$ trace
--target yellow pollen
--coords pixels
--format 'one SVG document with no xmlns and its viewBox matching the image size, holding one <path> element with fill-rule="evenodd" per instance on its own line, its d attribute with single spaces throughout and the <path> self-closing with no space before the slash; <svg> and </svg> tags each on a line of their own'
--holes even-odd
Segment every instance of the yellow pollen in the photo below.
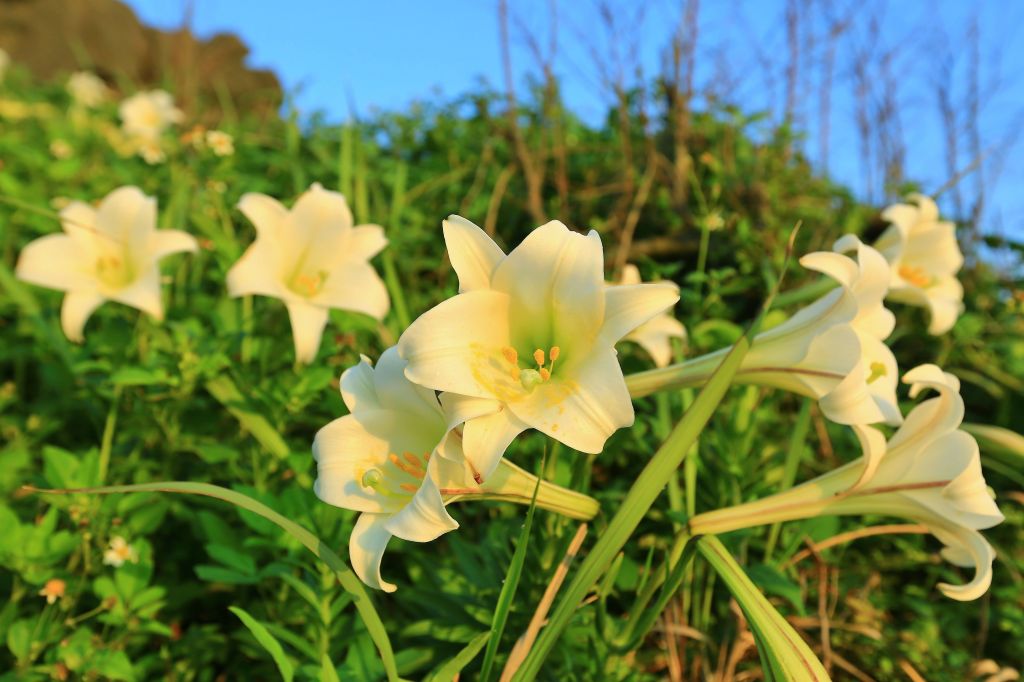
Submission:
<svg viewBox="0 0 1024 682">
<path fill-rule="evenodd" d="M 545 364 L 545 352 L 541 349 L 536 349 L 533 354 L 533 357 L 538 366 L 542 368 Z"/>
<path fill-rule="evenodd" d="M 926 287 L 932 284 L 933 278 L 926 273 L 923 268 L 915 266 L 902 265 L 898 268 L 898 272 L 901 278 L 915 286 L 922 287 Z"/>
<path fill-rule="evenodd" d="M 541 367 L 539 370 L 540 378 L 541 376 L 542 381 L 548 381 L 551 375 L 549 370 L 545 368 Z"/>
<path fill-rule="evenodd" d="M 514 380 L 519 381 L 520 379 L 520 375 L 521 371 L 519 367 L 517 366 L 516 366 L 511 369 L 511 374 Z"/>
<path fill-rule="evenodd" d="M 558 346 L 554 346 L 550 348 L 549 355 L 552 365 L 556 361 L 559 356 L 560 352 L 560 348 Z"/>
<path fill-rule="evenodd" d="M 518 356 L 517 352 L 514 348 L 510 347 L 504 347 L 501 351 L 505 359 L 510 363 L 516 365 L 518 361 Z"/>
<path fill-rule="evenodd" d="M 884 364 L 880 362 L 872 362 L 869 367 L 871 371 L 867 381 L 868 385 L 881 377 L 885 376 L 887 374 L 887 370 Z"/>
</svg>

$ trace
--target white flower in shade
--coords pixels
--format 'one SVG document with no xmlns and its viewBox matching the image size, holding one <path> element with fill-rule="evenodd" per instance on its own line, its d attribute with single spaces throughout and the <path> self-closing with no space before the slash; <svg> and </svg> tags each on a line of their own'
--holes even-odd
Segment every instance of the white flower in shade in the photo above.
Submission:
<svg viewBox="0 0 1024 682">
<path fill-rule="evenodd" d="M 103 563 L 115 567 L 121 567 L 125 562 L 133 563 L 137 563 L 139 558 L 137 550 L 121 536 L 117 535 L 112 537 L 108 547 L 104 552 Z"/>
<path fill-rule="evenodd" d="M 73 74 L 69 77 L 66 88 L 68 92 L 76 104 L 90 108 L 98 106 L 108 98 L 110 91 L 102 79 L 90 72 L 81 71 Z"/>
<path fill-rule="evenodd" d="M 404 374 L 405 364 L 394 347 L 384 352 L 375 368 L 366 360 L 342 373 L 341 392 L 350 413 L 326 425 L 316 435 L 312 449 L 319 468 L 314 488 L 316 495 L 329 504 L 362 512 L 349 539 L 350 558 L 357 575 L 369 586 L 391 592 L 397 588 L 380 577 L 381 558 L 392 535 L 413 542 L 427 542 L 459 527 L 445 507 L 449 502 L 476 498 L 499 499 L 529 504 L 538 479 L 506 461 L 486 484 L 478 484 L 463 457 L 460 434 L 450 429 L 450 416 L 445 413 L 433 391 L 410 383 Z M 542 482 L 537 495 L 537 505 L 577 518 L 591 519 L 598 510 L 596 502 L 586 496 Z"/>
<path fill-rule="evenodd" d="M 817 252 L 806 255 L 800 261 L 805 267 L 827 274 L 840 285 L 781 324 L 757 335 L 734 381 L 779 388 L 817 399 L 825 416 L 836 423 L 854 426 L 884 422 L 895 426 L 902 421 L 895 393 L 898 371 L 894 356 L 884 342 L 894 327 L 894 316 L 883 305 L 889 275 L 887 262 L 877 251 L 848 235 L 835 244 L 836 252 Z M 630 393 L 636 398 L 668 387 L 702 385 L 728 352 L 728 348 L 675 365 L 629 376 Z M 856 259 L 841 253 L 849 250 L 856 251 Z M 878 438 L 862 432 L 859 436 Z"/>
<path fill-rule="evenodd" d="M 0 49 L 0 82 L 2 82 L 10 65 L 11 60 L 8 53 L 2 49 Z"/>
<path fill-rule="evenodd" d="M 927 308 L 930 312 L 931 319 L 928 331 L 932 334 L 941 334 L 950 329 L 963 309 L 963 288 L 956 276 L 964 260 L 957 241 L 954 222 L 940 220 L 937 206 L 931 198 L 918 194 L 908 197 L 912 203 L 892 205 L 881 214 L 891 225 L 874 244 L 891 265 L 890 300 Z"/>
<path fill-rule="evenodd" d="M 639 326 L 624 337 L 622 341 L 629 341 L 639 344 L 651 357 L 657 367 L 664 367 L 672 361 L 672 349 L 671 338 L 678 338 L 685 342 L 687 335 L 684 326 L 668 312 L 656 316 Z M 622 275 L 617 285 L 633 286 L 641 283 L 641 276 L 639 270 L 635 265 L 627 264 L 622 271 Z"/>
<path fill-rule="evenodd" d="M 23 281 L 66 292 L 61 313 L 62 327 L 67 337 L 74 342 L 82 342 L 84 325 L 94 310 L 105 301 L 112 300 L 143 310 L 158 320 L 163 319 L 163 306 L 161 298 L 159 260 L 170 254 L 197 249 L 196 239 L 183 231 L 156 229 L 157 209 L 156 201 L 135 187 L 122 187 L 108 194 L 95 209 L 87 204 L 74 200 L 60 211 L 64 234 L 47 235 L 28 244 L 20 254 L 15 274 Z"/>
<path fill-rule="evenodd" d="M 205 141 L 214 154 L 220 157 L 234 155 L 234 150 L 233 137 L 229 134 L 222 131 L 214 130 L 206 131 Z"/>
<path fill-rule="evenodd" d="M 158 139 L 169 126 L 182 122 L 184 118 L 183 112 L 175 106 L 172 96 L 164 90 L 152 90 L 137 93 L 121 102 L 119 109 L 123 131 L 131 137 L 152 140 Z"/>
<path fill-rule="evenodd" d="M 423 314 L 405 331 L 399 342 L 399 352 L 409 363 L 406 374 L 411 381 L 427 388 L 448 392 L 441 400 L 465 422 L 463 448 L 478 475 L 486 479 L 494 469 L 512 438 L 531 427 L 577 450 L 596 454 L 616 429 L 633 424 L 634 411 L 613 346 L 631 331 L 677 302 L 678 289 L 672 284 L 643 284 L 607 287 L 604 281 L 602 242 L 596 232 L 577 234 L 556 220 L 536 229 L 507 256 L 481 229 L 461 217 L 452 216 L 442 225 L 449 256 L 459 279 L 460 293 Z"/>
<path fill-rule="evenodd" d="M 939 584 L 939 589 L 952 599 L 967 600 L 979 598 L 990 586 L 994 551 L 978 531 L 995 526 L 1003 520 L 983 477 L 977 443 L 971 435 L 959 429 L 964 413 L 964 404 L 959 394 L 959 380 L 934 365 L 922 365 L 905 374 L 904 382 L 910 384 L 912 397 L 929 388 L 937 390 L 939 395 L 916 406 L 889 441 L 870 475 L 863 476 L 868 463 L 862 458 L 790 490 L 754 502 L 695 516 L 690 523 L 694 533 L 719 533 L 737 529 L 830 514 L 853 515 L 871 514 L 902 517 L 925 525 L 945 546 L 942 555 L 954 564 L 975 569 L 974 579 L 964 585 Z"/>
<path fill-rule="evenodd" d="M 290 211 L 268 195 L 252 193 L 243 196 L 237 206 L 256 228 L 256 240 L 227 274 L 228 290 L 232 296 L 257 294 L 282 299 L 286 304 L 290 315 L 297 361 L 308 364 L 315 358 L 331 307 L 368 314 L 379 320 L 385 316 L 389 308 L 389 298 L 384 284 L 368 261 L 388 245 L 383 230 L 379 225 L 353 226 L 353 217 L 343 196 L 316 183 L 300 196 Z"/>
</svg>

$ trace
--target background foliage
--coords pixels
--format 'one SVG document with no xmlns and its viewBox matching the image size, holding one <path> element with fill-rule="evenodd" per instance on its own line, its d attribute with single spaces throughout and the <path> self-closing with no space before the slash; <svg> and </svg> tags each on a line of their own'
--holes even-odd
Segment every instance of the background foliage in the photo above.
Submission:
<svg viewBox="0 0 1024 682">
<path fill-rule="evenodd" d="M 508 248 L 548 216 L 602 233 L 611 279 L 625 261 L 639 263 L 647 278 L 673 278 L 684 291 L 676 312 L 691 334 L 685 355 L 716 349 L 735 340 L 764 297 L 794 223 L 803 222 L 797 253 L 823 248 L 847 231 L 872 239 L 880 230 L 879 210 L 816 174 L 794 148 L 795 131 L 727 106 L 685 111 L 672 84 L 659 80 L 624 96 L 601 127 L 587 126 L 561 106 L 555 81 L 538 82 L 523 100 L 483 89 L 449 102 L 420 104 L 339 127 L 226 113 L 218 126 L 235 136 L 236 154 L 221 159 L 168 136 L 168 162 L 154 166 L 114 149 L 115 105 L 88 112 L 72 109 L 61 82 L 37 83 L 16 68 L 0 87 L 0 448 L 0 637 L 6 678 L 217 679 L 272 677 L 374 679 L 384 675 L 375 650 L 347 595 L 327 568 L 267 520 L 210 499 L 147 494 L 45 498 L 18 493 L 21 484 L 64 487 L 176 480 L 212 482 L 249 494 L 343 550 L 356 515 L 319 503 L 311 491 L 315 470 L 309 447 L 316 430 L 345 411 L 337 389 L 341 370 L 393 343 L 406 322 L 457 290 L 440 235 L 440 219 L 457 212 L 480 224 Z M 987 534 L 999 553 L 993 587 L 984 600 L 966 605 L 941 598 L 934 583 L 961 580 L 929 536 L 895 535 L 863 539 L 813 555 L 805 547 L 861 525 L 859 520 L 825 519 L 728 535 L 723 539 L 757 584 L 808 640 L 837 679 L 904 679 L 908 667 L 933 680 L 973 680 L 972 665 L 983 658 L 1020 668 L 1024 618 L 1022 601 L 1024 476 L 1019 461 L 983 452 L 983 464 L 1008 521 Z M 634 648 L 613 646 L 627 615 L 685 516 L 768 494 L 857 456 L 852 437 L 795 397 L 754 387 L 733 389 L 694 451 L 547 662 L 542 679 L 754 679 L 759 665 L 750 632 L 708 565 L 697 558 L 674 601 Z M 375 263 L 387 279 L 395 308 L 382 326 L 366 317 L 334 311 L 316 363 L 295 368 L 287 315 L 279 301 L 226 298 L 224 275 L 255 235 L 234 206 L 244 192 L 262 192 L 290 201 L 316 180 L 347 195 L 358 221 L 384 224 L 391 246 Z M 92 201 L 127 183 L 159 198 L 161 227 L 189 230 L 204 248 L 165 265 L 167 320 L 159 324 L 124 306 L 105 304 L 88 324 L 84 346 L 72 346 L 59 333 L 59 293 L 26 286 L 11 276 L 18 252 L 29 240 L 60 229 L 48 210 L 67 198 Z M 400 591 L 373 597 L 391 635 L 401 675 L 419 680 L 487 632 L 527 510 L 482 502 L 453 510 L 463 528 L 426 546 L 392 541 L 383 569 Z M 928 337 L 921 311 L 900 307 L 893 347 L 903 369 L 934 360 L 962 378 L 971 421 L 1018 427 L 1024 388 L 1024 326 L 1019 243 L 984 241 L 977 225 L 965 224 L 967 312 L 949 335 Z M 604 508 L 589 532 L 598 535 L 635 476 L 693 396 L 684 392 L 638 401 L 636 427 L 618 432 L 598 457 L 549 446 L 543 475 L 596 497 Z M 497 659 L 500 667 L 528 622 L 576 530 L 576 524 L 538 509 L 530 528 L 530 548 Z M 516 441 L 508 456 L 530 470 L 540 466 L 545 440 L 530 433 Z M 130 540 L 141 560 L 116 568 L 102 564 L 102 552 L 115 534 Z M 67 581 L 67 596 L 49 607 L 37 591 L 52 577 Z M 620 351 L 626 372 L 648 368 L 649 359 L 627 344 Z M 72 147 L 71 156 L 55 159 L 51 144 L 60 139 Z M 479 657 L 466 666 L 463 679 L 475 679 Z M 1001 269 L 988 265 L 997 248 Z"/>
</svg>

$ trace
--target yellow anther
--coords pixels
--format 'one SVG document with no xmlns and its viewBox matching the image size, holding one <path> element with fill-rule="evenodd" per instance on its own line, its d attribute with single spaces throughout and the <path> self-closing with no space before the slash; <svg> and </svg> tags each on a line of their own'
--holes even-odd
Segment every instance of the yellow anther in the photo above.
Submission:
<svg viewBox="0 0 1024 682">
<path fill-rule="evenodd" d="M 518 361 L 518 356 L 517 352 L 514 348 L 510 347 L 504 347 L 501 351 L 505 359 L 511 364 L 516 365 Z"/>
<path fill-rule="evenodd" d="M 419 458 L 411 452 L 407 451 L 403 453 L 403 456 L 408 463 L 414 466 L 419 466 L 420 462 Z"/>
<path fill-rule="evenodd" d="M 511 369 L 511 374 L 514 380 L 518 381 L 520 380 L 521 372 L 520 367 L 516 366 Z"/>
<path fill-rule="evenodd" d="M 412 493 L 416 493 L 418 491 L 418 487 L 412 484 L 405 483 L 400 485 L 400 488 L 404 491 Z"/>
<path fill-rule="evenodd" d="M 898 270 L 900 277 L 914 286 L 922 287 L 926 287 L 932 284 L 933 278 L 926 273 L 923 268 L 915 266 L 901 265 Z"/>
<path fill-rule="evenodd" d="M 533 352 L 533 357 L 538 366 L 539 367 L 543 367 L 545 363 L 545 354 L 542 349 L 538 349 Z"/>
<path fill-rule="evenodd" d="M 867 379 L 867 383 L 870 384 L 881 377 L 885 376 L 887 374 L 887 370 L 884 364 L 880 362 L 872 362 L 869 367 L 870 369 L 870 374 Z"/>
<path fill-rule="evenodd" d="M 548 369 L 542 367 L 538 371 L 542 381 L 548 381 L 551 375 Z"/>
<path fill-rule="evenodd" d="M 554 363 L 559 356 L 560 352 L 560 348 L 558 346 L 554 346 L 550 348 L 549 355 L 551 362 Z"/>
</svg>

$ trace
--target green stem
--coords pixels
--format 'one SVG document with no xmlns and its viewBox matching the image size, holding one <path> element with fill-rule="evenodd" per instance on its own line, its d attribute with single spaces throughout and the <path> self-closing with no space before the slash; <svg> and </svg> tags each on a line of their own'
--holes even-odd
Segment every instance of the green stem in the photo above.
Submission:
<svg viewBox="0 0 1024 682">
<path fill-rule="evenodd" d="M 839 286 L 836 281 L 826 277 L 820 279 L 793 290 L 781 293 L 777 298 L 775 302 L 776 307 L 787 307 L 799 303 L 818 298 Z"/>
<path fill-rule="evenodd" d="M 116 385 L 113 391 L 113 395 L 106 419 L 102 436 L 99 460 L 98 479 L 100 484 L 105 484 L 109 468 L 114 435 L 116 427 L 119 406 L 123 388 L 121 385 Z"/>
<path fill-rule="evenodd" d="M 469 492 L 452 496 L 449 501 L 470 500 L 496 500 L 528 505 L 532 504 L 536 488 L 536 506 L 578 520 L 587 521 L 592 519 L 600 512 L 600 505 L 596 500 L 586 495 L 543 480 L 538 481 L 538 477 L 526 471 L 503 458 L 495 471 L 482 486 L 482 492 Z"/>
</svg>

